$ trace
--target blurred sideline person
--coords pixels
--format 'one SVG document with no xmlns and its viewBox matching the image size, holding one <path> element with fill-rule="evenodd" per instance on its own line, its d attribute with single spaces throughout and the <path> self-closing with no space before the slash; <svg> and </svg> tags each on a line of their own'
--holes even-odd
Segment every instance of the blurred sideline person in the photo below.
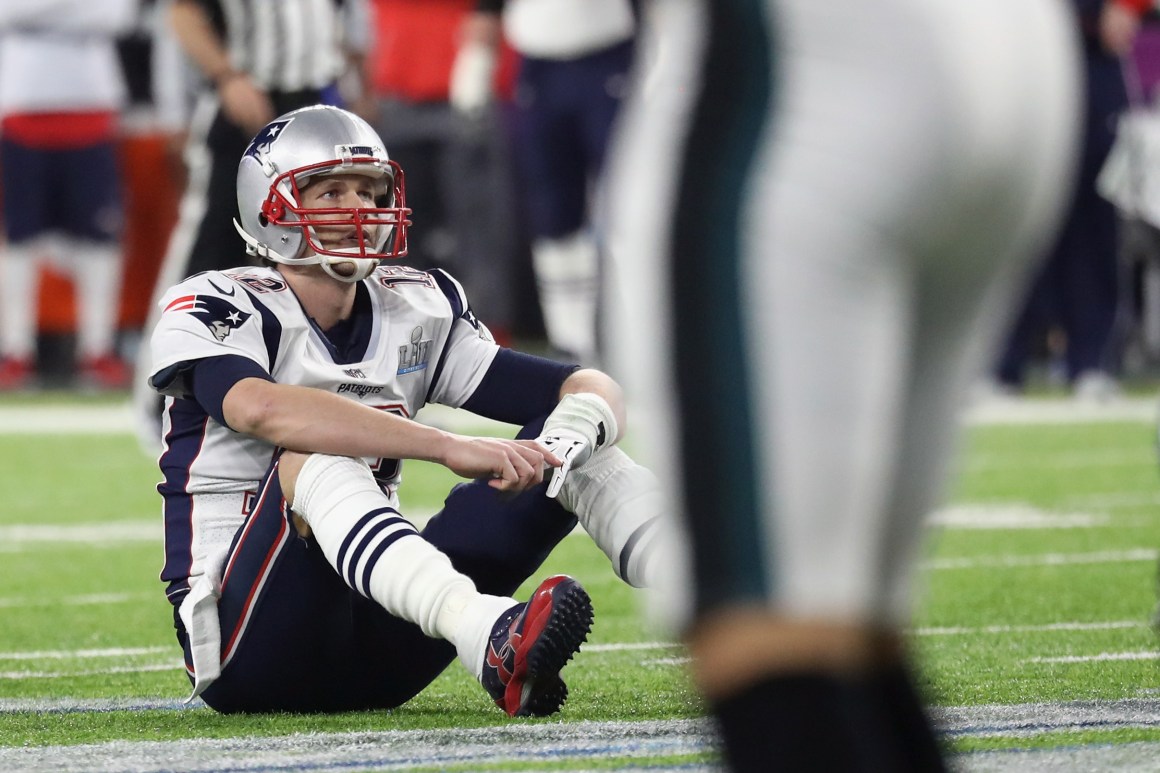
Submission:
<svg viewBox="0 0 1160 773">
<path fill-rule="evenodd" d="M 161 465 L 166 555 L 162 573 L 194 692 L 219 711 L 336 711 L 396 707 L 418 693 L 457 657 L 499 706 L 512 715 L 554 714 L 568 695 L 559 672 L 585 639 L 594 615 L 580 583 L 561 575 L 542 582 L 525 605 L 509 597 L 579 521 L 610 559 L 617 575 L 634 586 L 654 586 L 660 498 L 654 477 L 615 446 L 627 425 L 619 386 L 604 373 L 502 349 L 475 316 L 459 283 L 443 270 L 427 272 L 379 260 L 404 256 L 409 225 L 403 172 L 366 121 L 337 107 L 315 106 L 286 113 L 260 130 L 242 157 L 237 174 L 238 231 L 263 265 L 204 272 L 166 290 L 152 340 L 151 385 L 166 396 Z M 403 458 L 436 462 L 475 482 L 457 485 L 421 532 L 403 517 L 397 492 Z M 430 401 L 524 427 L 517 440 L 465 437 L 411 420 Z"/>
<path fill-rule="evenodd" d="M 511 136 L 513 159 L 517 172 L 517 192 L 530 234 L 533 267 L 548 341 L 554 349 L 589 365 L 598 361 L 597 318 L 602 241 L 594 214 L 601 193 L 606 148 L 621 103 L 626 93 L 637 28 L 634 0 L 478 0 L 477 11 L 465 23 L 465 40 L 452 73 L 452 103 L 468 113 L 478 106 L 482 94 L 490 93 L 491 72 L 501 36 L 520 54 Z"/>
<path fill-rule="evenodd" d="M 278 115 L 297 108 L 336 100 L 335 86 L 347 71 L 360 72 L 366 29 L 365 0 L 339 0 L 321 3 L 311 0 L 171 0 L 170 23 L 184 54 L 202 79 L 192 112 L 184 156 L 188 174 L 177 221 L 158 274 L 154 297 L 178 281 L 202 271 L 237 266 L 246 260 L 245 244 L 232 227 L 237 162 L 255 133 Z M 149 452 L 155 451 L 158 422 L 156 400 L 144 380 L 151 367 L 147 356 L 140 356 L 136 368 L 133 399 L 141 444 Z M 350 98 L 359 101 L 361 82 L 356 76 Z M 157 321 L 155 304 L 146 328 L 151 329 Z"/>
<path fill-rule="evenodd" d="M 1156 5 L 1154 0 L 1071 0 L 1070 4 L 1083 41 L 1084 85 L 1082 150 L 1077 183 L 1057 240 L 1023 301 L 1023 307 L 1009 331 L 995 369 L 1000 393 L 1014 393 L 1022 391 L 1035 337 L 1044 335 L 1052 325 L 1058 325 L 1065 337 L 1064 375 L 1076 398 L 1102 400 L 1117 396 L 1123 340 L 1117 325 L 1122 294 L 1121 281 L 1119 218 L 1115 205 L 1097 191 L 1096 182 L 1115 141 L 1119 117 L 1129 106 L 1122 59 L 1130 54 L 1141 24 L 1141 16 Z"/>
<path fill-rule="evenodd" d="M 507 139 L 500 122 L 499 104 L 492 100 L 471 111 L 457 110 L 450 102 L 452 70 L 463 41 L 462 28 L 476 0 L 371 0 L 370 10 L 375 36 L 366 58 L 367 88 L 375 106 L 368 119 L 390 149 L 393 158 L 409 172 L 408 198 L 418 215 L 410 232 L 408 262 L 421 270 L 439 266 L 455 273 L 470 294 L 478 311 L 489 319 L 489 327 L 500 343 L 509 342 L 513 319 L 513 256 L 516 252 L 514 198 Z M 509 65 L 498 68 L 486 87 L 505 95 L 509 92 L 515 69 Z"/>
<path fill-rule="evenodd" d="M 128 102 L 121 116 L 120 148 L 124 183 L 124 267 L 120 301 L 120 319 L 123 352 L 132 361 L 146 331 L 158 271 L 176 221 L 185 173 L 180 153 L 189 119 L 190 80 L 186 64 L 167 19 L 172 0 L 142 0 L 134 28 L 118 40 L 118 50 L 128 93 Z"/>
<path fill-rule="evenodd" d="M 720 727 L 726 762 L 735 770 L 938 771 L 946 765 L 913 676 L 903 632 L 908 625 L 924 517 L 937 502 L 953 451 L 959 409 L 1035 257 L 1041 255 L 1068 194 L 1077 131 L 1078 52 L 1067 10 L 1055 0 L 824 2 L 810 0 L 672 0 L 648 4 L 642 61 L 656 61 L 625 108 L 623 136 L 611 160 L 616 335 L 626 344 L 613 369 L 633 401 L 658 408 L 640 436 L 685 531 L 678 580 L 659 584 L 691 651 L 694 677 Z"/>
<path fill-rule="evenodd" d="M 77 337 L 78 373 L 84 386 L 116 389 L 126 385 L 129 371 L 116 352 L 117 311 L 122 269 L 122 189 L 117 150 L 118 119 L 126 93 L 115 46 L 116 35 L 129 30 L 135 20 L 136 0 L 68 0 L 47 5 L 38 0 L 6 0 L 0 4 L 0 162 L 4 195 L 3 225 L 7 242 L 0 254 L 0 310 L 0 391 L 31 386 L 36 373 L 37 281 L 40 258 L 49 257 L 74 279 L 78 305 Z"/>
</svg>

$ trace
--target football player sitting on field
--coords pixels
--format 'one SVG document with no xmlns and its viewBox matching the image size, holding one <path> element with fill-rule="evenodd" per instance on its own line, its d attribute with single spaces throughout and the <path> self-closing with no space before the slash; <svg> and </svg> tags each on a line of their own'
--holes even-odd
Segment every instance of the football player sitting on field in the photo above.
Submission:
<svg viewBox="0 0 1160 773">
<path fill-rule="evenodd" d="M 524 604 L 509 597 L 579 520 L 629 585 L 648 586 L 657 567 L 659 498 L 654 477 L 614 446 L 626 427 L 620 387 L 606 374 L 500 348 L 473 314 L 461 286 L 442 270 L 424 272 L 380 261 L 405 255 L 408 224 L 403 173 L 366 122 L 338 108 L 318 106 L 282 115 L 253 138 L 238 171 L 239 232 L 264 266 L 198 274 L 168 290 L 161 302 L 164 311 L 151 339 L 151 385 L 166 396 L 161 459 L 166 554 L 162 573 L 194 693 L 218 711 L 336 711 L 395 707 L 415 696 L 456 657 L 510 715 L 547 715 L 559 710 L 568 692 L 559 672 L 588 636 L 593 612 L 586 591 L 569 576 L 547 578 Z M 442 510 L 419 530 L 402 514 L 397 493 L 402 459 L 428 459 L 472 480 L 453 487 Z M 460 436 L 412 420 L 426 403 L 439 403 L 523 427 L 515 440 Z"/>
</svg>

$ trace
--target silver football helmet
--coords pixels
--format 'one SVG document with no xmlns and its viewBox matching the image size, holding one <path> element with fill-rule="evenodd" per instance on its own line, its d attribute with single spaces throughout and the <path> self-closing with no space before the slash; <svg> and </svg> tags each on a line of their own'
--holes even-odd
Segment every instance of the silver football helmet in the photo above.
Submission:
<svg viewBox="0 0 1160 773">
<path fill-rule="evenodd" d="M 405 206 L 404 174 L 397 163 L 389 159 L 381 139 L 368 123 L 354 114 L 336 107 L 319 105 L 288 112 L 268 124 L 253 138 L 238 167 L 237 190 L 240 220 L 234 222 L 251 255 L 289 265 L 319 264 L 331 276 L 346 282 L 360 281 L 371 273 L 381 260 L 406 255 L 410 209 Z M 376 180 L 375 208 L 302 209 L 300 193 L 312 178 L 331 174 L 361 174 Z M 319 227 L 354 226 L 359 246 L 330 250 L 323 246 L 315 229 Z M 354 273 L 335 271 L 335 265 L 354 264 Z"/>
</svg>

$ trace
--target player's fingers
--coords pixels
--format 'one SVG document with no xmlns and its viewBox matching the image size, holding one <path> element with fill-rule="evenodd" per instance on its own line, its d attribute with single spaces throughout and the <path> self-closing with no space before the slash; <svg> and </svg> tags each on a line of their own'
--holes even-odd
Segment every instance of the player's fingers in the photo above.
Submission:
<svg viewBox="0 0 1160 773">
<path fill-rule="evenodd" d="M 513 446 L 514 450 L 531 465 L 541 472 L 546 464 L 549 467 L 557 467 L 561 460 L 545 447 L 533 441 L 519 442 Z"/>
<path fill-rule="evenodd" d="M 542 459 L 542 464 L 546 464 L 550 467 L 557 467 L 563 463 L 563 459 L 555 454 L 549 447 L 536 440 L 517 440 L 516 443 L 522 448 L 529 449 L 540 455 Z"/>
<path fill-rule="evenodd" d="M 502 491 L 508 491 L 518 485 L 519 477 L 511 461 L 505 453 L 493 470 L 491 480 L 488 481 L 488 485 Z"/>
<path fill-rule="evenodd" d="M 528 459 L 531 469 L 531 475 L 529 481 L 529 486 L 537 485 L 544 480 L 545 471 L 553 468 L 546 466 L 544 457 L 540 454 L 536 454 L 535 459 Z"/>
<path fill-rule="evenodd" d="M 535 484 L 542 479 L 543 461 L 542 455 L 529 449 L 513 446 L 509 457 L 513 467 L 519 477 L 518 486 L 522 489 Z"/>
</svg>

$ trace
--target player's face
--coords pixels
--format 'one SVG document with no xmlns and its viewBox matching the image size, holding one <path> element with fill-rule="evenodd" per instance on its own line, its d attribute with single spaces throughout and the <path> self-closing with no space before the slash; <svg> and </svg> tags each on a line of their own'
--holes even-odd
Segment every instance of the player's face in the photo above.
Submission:
<svg viewBox="0 0 1160 773">
<path fill-rule="evenodd" d="M 352 174 L 340 174 L 317 178 L 309 183 L 300 193 L 300 206 L 305 209 L 362 209 L 375 207 L 376 181 L 364 175 Z M 346 224 L 330 227 L 316 225 L 314 229 L 322 248 L 338 250 L 345 249 L 357 250 L 360 246 L 359 227 L 350 223 L 350 216 L 346 214 L 321 214 L 311 219 L 316 222 L 323 220 L 347 220 Z M 380 226 L 365 223 L 362 227 L 362 242 L 365 246 L 374 244 Z"/>
</svg>

